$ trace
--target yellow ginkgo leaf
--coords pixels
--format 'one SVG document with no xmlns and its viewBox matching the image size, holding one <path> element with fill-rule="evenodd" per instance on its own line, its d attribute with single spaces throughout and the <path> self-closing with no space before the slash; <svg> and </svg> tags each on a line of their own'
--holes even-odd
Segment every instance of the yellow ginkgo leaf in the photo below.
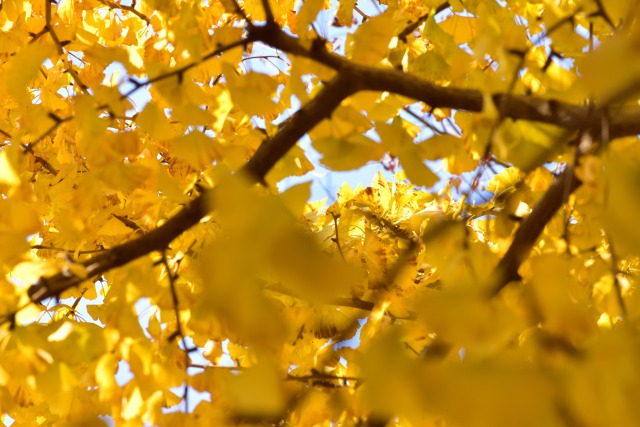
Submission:
<svg viewBox="0 0 640 427">
<path fill-rule="evenodd" d="M 286 400 L 278 370 L 275 366 L 265 363 L 261 363 L 248 369 L 244 370 L 238 375 L 227 375 L 223 377 L 222 385 L 231 403 L 233 412 L 239 417 L 247 418 L 254 417 L 272 417 L 277 415 L 285 408 Z"/>
<path fill-rule="evenodd" d="M 339 23 L 348 27 L 352 26 L 354 8 L 357 0 L 341 0 L 339 3 L 338 8 L 336 13 L 336 17 Z"/>
<path fill-rule="evenodd" d="M 433 186 L 439 181 L 439 177 L 421 160 L 412 153 L 404 153 L 404 152 L 397 155 L 408 179 L 416 185 L 428 188 Z"/>
<path fill-rule="evenodd" d="M 506 189 L 514 186 L 521 178 L 521 174 L 518 168 L 514 167 L 510 167 L 503 170 L 494 176 L 488 183 L 486 188 L 488 191 L 492 191 L 496 193 L 500 193 Z"/>
<path fill-rule="evenodd" d="M 306 182 L 291 187 L 281 193 L 279 197 L 290 212 L 295 216 L 301 216 L 306 205 L 311 195 L 311 182 Z"/>
<path fill-rule="evenodd" d="M 439 24 L 442 29 L 454 37 L 454 43 L 459 44 L 469 43 L 475 36 L 477 32 L 477 22 L 476 18 L 468 16 L 464 16 L 453 14 Z"/>
<path fill-rule="evenodd" d="M 324 4 L 324 0 L 307 0 L 303 2 L 303 3 L 298 14 L 297 24 L 298 26 L 298 33 L 302 38 L 306 37 L 309 31 L 309 27 L 313 22 L 320 11 L 321 11 Z"/>
<path fill-rule="evenodd" d="M 346 170 L 355 169 L 365 165 L 369 161 L 379 160 L 382 156 L 384 152 L 381 146 L 363 135 L 356 135 L 349 138 L 340 138 L 328 137 L 313 141 L 313 145 L 316 150 L 322 154 L 322 163 L 329 168 L 336 170 Z"/>
<path fill-rule="evenodd" d="M 171 116 L 172 118 L 185 124 L 194 125 L 210 125 L 215 119 L 211 113 L 200 108 L 192 104 L 185 104 L 183 105 L 176 106 L 172 109 Z"/>
<path fill-rule="evenodd" d="M 347 55 L 355 62 L 363 64 L 371 65 L 379 63 L 386 55 L 388 51 L 388 46 L 394 34 L 394 25 L 392 13 L 388 11 L 368 20 L 357 29 L 355 33 L 347 35 L 347 45 L 345 49 Z"/>
<path fill-rule="evenodd" d="M 115 380 L 115 375 L 118 369 L 118 361 L 114 354 L 109 353 L 102 356 L 95 368 L 95 377 L 99 387 L 100 400 L 105 401 L 111 399 L 117 388 L 117 384 Z"/>
<path fill-rule="evenodd" d="M 150 102 L 140 114 L 138 118 L 138 122 L 143 130 L 149 133 L 154 138 L 160 140 L 165 140 L 173 138 L 177 135 L 177 131 L 173 126 L 169 124 L 167 117 L 157 104 Z"/>
<path fill-rule="evenodd" d="M 431 187 L 439 180 L 438 176 L 431 171 L 429 167 L 425 164 L 418 145 L 414 144 L 413 139 L 407 131 L 403 122 L 396 117 L 391 124 L 379 123 L 376 129 L 382 140 L 382 145 L 390 152 L 398 157 L 408 179 L 415 184 L 420 186 Z"/>
<path fill-rule="evenodd" d="M 105 236 L 114 236 L 131 234 L 134 230 L 128 227 L 121 221 L 113 217 L 107 220 L 102 226 L 99 230 L 98 233 Z"/>
<path fill-rule="evenodd" d="M 445 61 L 441 54 L 436 51 L 427 51 L 414 60 L 409 68 L 410 71 L 426 79 L 437 81 L 446 81 L 450 78 L 451 72 L 450 66 Z"/>
<path fill-rule="evenodd" d="M 30 81 L 34 79 L 38 74 L 40 67 L 45 60 L 53 51 L 53 46 L 49 44 L 37 43 L 31 43 L 18 50 L 17 54 L 11 58 L 10 62 L 11 66 L 7 72 L 4 83 L 10 95 L 19 103 L 25 103 L 29 101 L 29 96 L 26 89 Z"/>
<path fill-rule="evenodd" d="M 279 83 L 272 77 L 265 74 L 254 72 L 250 72 L 244 75 L 237 75 L 231 67 L 224 67 L 225 75 L 229 81 L 228 85 L 232 100 L 236 104 L 245 112 L 250 115 L 264 115 L 273 111 L 276 105 L 273 99 Z"/>
<path fill-rule="evenodd" d="M 193 167 L 199 169 L 203 169 L 212 165 L 214 161 L 222 159 L 222 149 L 215 139 L 209 137 L 200 132 L 195 131 L 175 139 L 171 143 L 172 151 L 176 158 L 186 162 Z"/>
</svg>

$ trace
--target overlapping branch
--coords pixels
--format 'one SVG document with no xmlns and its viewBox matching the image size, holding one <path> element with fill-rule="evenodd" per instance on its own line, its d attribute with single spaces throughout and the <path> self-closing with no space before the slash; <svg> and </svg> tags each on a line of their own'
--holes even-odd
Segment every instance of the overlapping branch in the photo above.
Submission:
<svg viewBox="0 0 640 427">
<path fill-rule="evenodd" d="M 297 56 L 302 56 L 316 61 L 341 73 L 348 72 L 353 75 L 354 79 L 359 85 L 359 90 L 367 90 L 393 93 L 420 101 L 434 108 L 448 108 L 480 113 L 483 109 L 483 94 L 481 90 L 458 88 L 438 85 L 417 76 L 394 69 L 369 66 L 356 64 L 343 57 L 328 51 L 323 42 L 314 43 L 308 48 L 301 45 L 296 38 L 289 35 L 272 26 L 254 27 L 251 33 L 255 40 L 264 42 L 272 47 Z M 504 106 L 504 118 L 532 121 L 554 125 L 571 130 L 583 129 L 591 113 L 589 108 L 550 99 L 546 99 L 529 95 L 511 95 L 503 93 L 492 94 L 494 105 Z M 610 138 L 640 134 L 640 107 L 630 106 L 622 109 L 609 119 Z M 600 134 L 600 121 L 594 121 L 584 129 L 595 135 Z"/>
<path fill-rule="evenodd" d="M 58 295 L 62 292 L 81 283 L 87 279 L 101 275 L 114 268 L 122 266 L 140 257 L 155 251 L 161 251 L 167 248 L 171 241 L 199 222 L 213 207 L 211 202 L 214 190 L 206 191 L 192 201 L 181 211 L 161 226 L 137 238 L 103 252 L 83 262 L 87 276 L 79 277 L 70 272 L 64 271 L 47 278 L 42 278 L 29 289 L 29 295 L 34 303 Z M 296 144 L 299 139 L 333 111 L 341 101 L 353 93 L 349 76 L 346 74 L 338 76 L 332 81 L 312 100 L 298 111 L 276 136 L 264 142 L 245 166 L 241 172 L 257 182 L 263 181 L 266 174 L 285 153 Z"/>
<path fill-rule="evenodd" d="M 449 108 L 477 112 L 483 111 L 483 96 L 482 91 L 441 86 L 415 76 L 400 71 L 356 64 L 326 50 L 324 42 L 320 40 L 308 47 L 303 46 L 297 39 L 285 33 L 273 22 L 268 20 L 264 26 L 250 25 L 248 39 L 261 42 L 290 54 L 309 58 L 337 71 L 337 76 L 324 87 L 316 97 L 298 111 L 274 137 L 265 141 L 241 171 L 257 182 L 262 182 L 267 173 L 301 137 L 334 111 L 345 98 L 361 90 L 386 91 L 421 101 L 432 107 Z M 135 239 L 103 252 L 83 262 L 88 277 L 78 277 L 65 272 L 40 280 L 28 290 L 33 302 L 57 295 L 89 278 L 98 276 L 152 252 L 165 250 L 174 239 L 204 218 L 213 207 L 211 202 L 214 189 L 205 192 L 187 205 L 183 210 L 156 229 Z M 518 278 L 517 270 L 549 220 L 571 192 L 581 184 L 568 166 L 565 171 L 520 226 L 507 253 L 497 269 L 500 278 L 496 293 L 510 281 Z M 587 131 L 592 134 L 599 134 L 601 124 L 598 120 L 590 122 L 590 110 L 586 107 L 530 96 L 494 94 L 493 99 L 496 105 L 504 106 L 504 117 L 553 124 L 566 129 Z M 621 110 L 607 122 L 610 138 L 640 134 L 640 107 L 629 107 Z"/>
</svg>

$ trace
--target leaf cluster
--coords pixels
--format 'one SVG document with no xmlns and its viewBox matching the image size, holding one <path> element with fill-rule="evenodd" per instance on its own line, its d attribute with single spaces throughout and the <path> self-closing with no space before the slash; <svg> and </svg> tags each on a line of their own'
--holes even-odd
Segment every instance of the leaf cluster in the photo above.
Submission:
<svg viewBox="0 0 640 427">
<path fill-rule="evenodd" d="M 51 1 L 10 0 L 0 3 L 0 316 L 0 415 L 16 425 L 226 425 L 579 426 L 638 425 L 640 302 L 637 289 L 640 231 L 637 220 L 640 169 L 637 47 L 639 6 L 636 1 L 449 1 L 373 0 L 365 5 L 354 1 L 232 0 Z M 312 201 L 309 181 L 280 191 L 285 178 L 308 176 L 320 167 L 300 140 L 309 140 L 323 167 L 344 172 L 377 162 L 381 169 L 369 187 L 342 185 L 332 203 Z"/>
</svg>

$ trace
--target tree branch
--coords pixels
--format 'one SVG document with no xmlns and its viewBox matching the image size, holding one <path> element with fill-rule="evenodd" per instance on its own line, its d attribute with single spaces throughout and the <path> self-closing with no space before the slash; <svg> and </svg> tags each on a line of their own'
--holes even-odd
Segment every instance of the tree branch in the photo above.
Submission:
<svg viewBox="0 0 640 427">
<path fill-rule="evenodd" d="M 327 51 L 321 40 L 307 48 L 273 24 L 260 27 L 251 26 L 247 40 L 264 42 L 272 47 L 292 54 L 310 58 L 338 71 L 338 76 L 328 83 L 318 95 L 295 114 L 274 138 L 266 140 L 241 171 L 257 182 L 263 182 L 266 174 L 275 164 L 302 136 L 330 114 L 347 97 L 361 90 L 386 91 L 420 100 L 431 106 L 478 112 L 483 110 L 483 94 L 480 90 L 444 87 L 400 71 L 355 64 L 344 58 Z M 210 201 L 213 189 L 195 199 L 174 217 L 158 228 L 138 238 L 113 248 L 83 262 L 89 277 L 97 276 L 151 252 L 164 250 L 172 240 L 201 220 L 211 208 Z M 517 270 L 549 220 L 566 199 L 580 184 L 570 166 L 565 171 L 520 226 L 509 249 L 497 267 L 494 293 L 498 292 L 509 282 L 518 278 Z M 504 117 L 542 122 L 598 135 L 602 127 L 601 121 L 589 121 L 592 108 L 529 96 L 501 94 L 493 94 L 495 105 L 504 106 Z M 32 301 L 40 301 L 79 284 L 86 279 L 62 273 L 48 278 L 43 278 L 28 290 Z M 640 107 L 627 107 L 619 110 L 607 123 L 610 138 L 640 134 Z M 193 65 L 172 72 L 179 74 Z M 237 41 L 235 45 L 242 45 L 244 41 Z"/>
<path fill-rule="evenodd" d="M 483 92 L 479 90 L 441 86 L 411 74 L 397 70 L 356 64 L 343 57 L 326 50 L 324 43 L 318 42 L 314 43 L 308 48 L 301 45 L 298 40 L 280 30 L 276 31 L 266 27 L 255 27 L 249 32 L 255 41 L 260 41 L 290 54 L 308 58 L 334 69 L 340 73 L 349 72 L 360 85 L 359 90 L 367 90 L 393 93 L 417 100 L 435 108 L 448 108 L 480 113 L 483 109 Z M 546 99 L 528 95 L 512 95 L 504 93 L 492 94 L 494 105 L 504 106 L 503 118 L 519 119 L 551 124 L 570 130 L 582 130 L 591 112 L 590 108 L 571 104 L 551 99 Z M 640 106 L 629 106 L 619 110 L 611 119 L 609 125 L 611 138 L 640 134 Z M 600 134 L 600 123 L 594 122 L 584 129 L 594 135 Z"/>
<path fill-rule="evenodd" d="M 192 201 L 181 211 L 161 226 L 135 239 L 109 249 L 81 263 L 86 269 L 87 277 L 79 277 L 69 272 L 63 271 L 53 276 L 41 279 L 29 288 L 28 292 L 32 301 L 37 302 L 47 298 L 59 295 L 63 291 L 80 284 L 85 280 L 101 275 L 114 268 L 122 266 L 138 258 L 154 251 L 160 251 L 167 247 L 172 240 L 199 222 L 207 211 L 207 192 Z"/>
<path fill-rule="evenodd" d="M 573 167 L 567 165 L 565 170 L 551 186 L 519 227 L 507 252 L 502 258 L 494 271 L 493 276 L 495 281 L 491 296 L 496 295 L 509 283 L 520 279 L 518 269 L 520 265 L 528 256 L 531 249 L 544 229 L 555 213 L 571 194 L 582 184 L 575 175 Z"/>
<path fill-rule="evenodd" d="M 140 19 L 144 21 L 149 25 L 151 24 L 151 19 L 139 11 L 135 9 L 135 7 L 131 5 L 127 6 L 115 3 L 108 0 L 98 0 L 103 4 L 107 6 L 112 9 L 119 9 L 123 10 L 128 11 L 135 15 Z"/>
<path fill-rule="evenodd" d="M 134 87 L 125 93 L 120 95 L 120 99 L 126 99 L 145 86 L 154 83 L 176 76 L 183 76 L 186 72 L 202 63 L 223 53 L 228 50 L 232 49 L 236 47 L 245 46 L 253 41 L 250 35 L 249 37 L 234 41 L 226 45 L 217 47 L 215 50 L 205 55 L 198 60 L 177 68 L 171 70 L 165 73 L 158 75 L 143 82 L 132 80 Z M 105 104 L 98 106 L 98 109 L 103 109 L 108 107 Z"/>
<path fill-rule="evenodd" d="M 82 262 L 86 270 L 87 277 L 78 277 L 69 272 L 62 272 L 47 278 L 42 278 L 28 289 L 28 293 L 32 301 L 37 302 L 52 297 L 93 277 L 99 276 L 110 270 L 124 265 L 140 257 L 155 251 L 161 251 L 168 247 L 171 241 L 199 222 L 212 208 L 211 200 L 214 190 L 208 190 L 193 200 L 181 211 L 161 226 L 137 238 L 112 248 Z M 344 74 L 337 77 L 326 85 L 318 95 L 298 111 L 294 115 L 276 136 L 264 142 L 241 171 L 257 182 L 263 181 L 266 174 L 285 153 L 306 133 L 326 117 L 347 97 L 355 91 L 348 74 Z"/>
<path fill-rule="evenodd" d="M 338 307 L 351 308 L 371 312 L 376 308 L 376 303 L 355 297 L 335 297 L 322 302 L 325 305 L 329 305 Z M 299 295 L 280 285 L 272 284 L 264 287 L 264 290 L 271 291 L 276 293 L 305 301 L 305 299 Z M 416 320 L 418 317 L 418 313 L 411 311 L 405 316 L 396 316 L 392 313 L 388 311 L 385 311 L 384 315 L 393 319 L 404 320 Z"/>
</svg>

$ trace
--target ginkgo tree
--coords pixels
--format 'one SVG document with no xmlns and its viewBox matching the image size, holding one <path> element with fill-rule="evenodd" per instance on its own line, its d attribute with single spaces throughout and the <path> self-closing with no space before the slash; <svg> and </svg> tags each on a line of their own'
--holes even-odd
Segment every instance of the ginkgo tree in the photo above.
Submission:
<svg viewBox="0 0 640 427">
<path fill-rule="evenodd" d="M 3 0 L 0 4 L 0 288 L 0 412 L 6 425 L 114 425 L 627 426 L 640 425 L 640 299 L 637 287 L 639 258 L 640 108 L 640 5 L 634 0 L 346 0 L 133 0 Z M 378 174 L 367 188 L 342 185 L 333 203 L 311 200 L 310 182 L 277 191 L 283 178 L 308 175 L 315 167 L 298 143 L 307 137 L 323 166 L 336 171 L 354 170 L 373 162 L 395 173 L 393 180 Z M 146 301 L 146 322 L 140 322 L 139 301 Z M 122 382 L 125 367 L 132 378 Z"/>
</svg>

